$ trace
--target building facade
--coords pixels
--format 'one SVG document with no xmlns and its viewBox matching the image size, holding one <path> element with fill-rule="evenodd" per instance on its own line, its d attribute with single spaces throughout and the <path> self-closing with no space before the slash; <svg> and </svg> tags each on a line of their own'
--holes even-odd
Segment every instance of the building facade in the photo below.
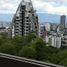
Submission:
<svg viewBox="0 0 67 67">
<path fill-rule="evenodd" d="M 61 44 L 62 44 L 62 47 L 67 47 L 67 35 L 66 35 L 64 36 L 63 36 Z"/>
<path fill-rule="evenodd" d="M 61 46 L 61 37 L 57 36 L 51 36 L 49 39 L 49 45 L 53 47 L 60 48 Z"/>
<path fill-rule="evenodd" d="M 43 24 L 39 24 L 39 35 L 40 37 L 44 37 L 45 31 L 45 26 Z"/>
<path fill-rule="evenodd" d="M 47 32 L 48 30 L 48 33 L 51 29 L 51 24 L 47 22 L 46 24 L 45 22 L 45 28 Z"/>
<path fill-rule="evenodd" d="M 60 30 L 63 31 L 65 27 L 66 20 L 66 16 L 64 15 L 63 14 L 60 18 Z"/>
<path fill-rule="evenodd" d="M 18 35 L 25 36 L 31 32 L 32 32 L 37 35 L 38 35 L 39 24 L 38 23 L 38 17 L 35 10 L 34 10 L 31 0 L 26 1 L 22 0 L 17 10 L 15 15 L 14 16 L 12 23 L 12 36 Z"/>
</svg>

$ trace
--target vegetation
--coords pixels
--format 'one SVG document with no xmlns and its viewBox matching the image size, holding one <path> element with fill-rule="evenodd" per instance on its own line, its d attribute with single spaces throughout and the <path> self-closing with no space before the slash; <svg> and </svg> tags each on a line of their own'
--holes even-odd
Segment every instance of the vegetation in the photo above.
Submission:
<svg viewBox="0 0 67 67">
<path fill-rule="evenodd" d="M 1 52 L 5 53 L 19 56 L 29 58 L 38 60 L 46 62 L 48 62 L 61 65 L 66 66 L 67 66 L 67 49 L 61 49 L 63 48 L 59 49 L 55 48 L 46 46 L 47 45 L 46 42 L 45 42 L 40 38 L 32 34 L 30 34 L 26 36 L 16 36 L 13 38 L 8 37 L 8 34 L 6 33 L 0 33 L 0 52 Z"/>
</svg>

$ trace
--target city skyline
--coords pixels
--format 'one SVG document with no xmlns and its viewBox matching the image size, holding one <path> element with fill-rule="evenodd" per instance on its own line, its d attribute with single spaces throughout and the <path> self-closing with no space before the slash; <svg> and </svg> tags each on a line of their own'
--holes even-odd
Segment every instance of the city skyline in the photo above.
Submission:
<svg viewBox="0 0 67 67">
<path fill-rule="evenodd" d="M 52 23 L 60 23 L 60 15 L 50 14 L 42 13 L 38 13 L 39 21 L 41 23 L 47 22 Z M 13 18 L 14 14 L 0 14 L 0 21 L 4 21 L 3 22 L 5 21 L 8 22 L 11 22 Z M 67 22 L 67 15 L 66 17 L 66 24 Z"/>
</svg>

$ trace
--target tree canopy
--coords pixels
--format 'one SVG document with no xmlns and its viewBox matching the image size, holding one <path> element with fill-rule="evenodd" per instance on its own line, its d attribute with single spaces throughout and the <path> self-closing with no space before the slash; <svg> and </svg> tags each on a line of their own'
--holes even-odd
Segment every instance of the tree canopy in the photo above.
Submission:
<svg viewBox="0 0 67 67">
<path fill-rule="evenodd" d="M 0 52 L 14 55 L 21 56 L 22 57 L 34 59 L 46 62 L 48 62 L 61 65 L 66 66 L 67 66 L 67 49 L 61 49 L 60 47 L 60 49 L 47 46 L 46 47 L 47 43 L 40 38 L 36 36 L 33 34 L 29 34 L 26 36 L 16 36 L 13 38 L 9 37 L 7 33 L 0 33 Z"/>
</svg>

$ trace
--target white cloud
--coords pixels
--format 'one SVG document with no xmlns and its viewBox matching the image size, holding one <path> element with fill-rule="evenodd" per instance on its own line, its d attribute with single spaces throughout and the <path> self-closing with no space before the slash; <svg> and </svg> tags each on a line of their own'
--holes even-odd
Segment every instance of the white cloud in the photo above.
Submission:
<svg viewBox="0 0 67 67">
<path fill-rule="evenodd" d="M 61 6 L 57 7 L 51 6 L 47 7 L 46 8 L 46 9 L 48 13 L 57 14 L 63 14 L 67 15 L 67 7 Z"/>
<path fill-rule="evenodd" d="M 8 0 L 3 1 L 5 0 L 1 0 L 0 3 L 0 13 L 15 13 L 18 6 L 20 2 L 20 0 L 19 1 L 18 3 L 18 0 L 10 0 L 12 1 Z"/>
<path fill-rule="evenodd" d="M 62 5 L 62 4 L 61 2 L 61 6 L 60 3 L 55 3 L 58 2 L 60 2 L 60 0 L 57 1 L 57 0 L 52 1 L 54 0 L 50 0 L 47 2 L 39 0 L 40 1 L 35 1 L 32 3 L 36 5 L 33 6 L 38 10 L 39 13 L 44 13 L 44 12 L 52 14 L 63 14 L 67 15 L 67 5 Z M 65 1 L 66 3 L 67 1 L 67 0 Z M 62 1 L 63 3 L 63 0 L 61 0 Z M 56 1 L 57 2 L 55 2 L 55 1 Z"/>
<path fill-rule="evenodd" d="M 67 7 L 66 3 L 67 5 L 67 0 L 32 0 L 34 7 L 37 11 L 37 12 L 41 13 L 45 13 L 44 12 L 46 13 L 57 14 L 63 14 L 67 15 Z M 21 0 L 17 1 L 19 0 L 0 0 L 0 13 L 15 13 L 18 6 Z"/>
<path fill-rule="evenodd" d="M 49 2 L 56 2 L 63 3 L 67 3 L 67 0 L 44 0 L 42 1 Z"/>
</svg>

